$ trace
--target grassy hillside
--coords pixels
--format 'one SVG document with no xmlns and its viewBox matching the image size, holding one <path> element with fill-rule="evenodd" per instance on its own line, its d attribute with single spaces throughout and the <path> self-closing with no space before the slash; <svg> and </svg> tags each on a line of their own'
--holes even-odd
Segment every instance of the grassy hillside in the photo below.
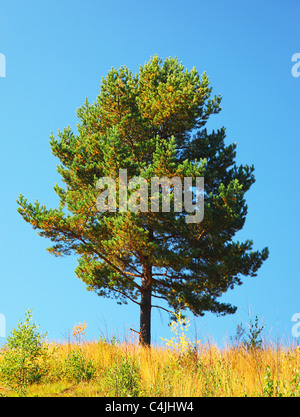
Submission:
<svg viewBox="0 0 300 417">
<path fill-rule="evenodd" d="M 83 338 L 85 326 L 81 324 L 74 326 L 71 343 L 48 343 L 43 341 L 29 313 L 24 323 L 19 323 L 18 329 L 12 331 L 6 346 L 0 350 L 0 396 L 73 396 L 130 397 L 197 397 L 208 396 L 212 397 L 227 396 L 300 396 L 300 347 L 264 346 L 259 339 L 249 339 L 251 343 L 244 342 L 221 349 L 213 343 L 190 343 L 184 332 L 183 321 L 179 317 L 179 323 L 173 325 L 174 338 L 167 342 L 167 347 L 144 348 L 134 343 L 117 343 L 114 338 L 109 341 L 102 338 L 94 342 L 84 342 Z"/>
<path fill-rule="evenodd" d="M 155 347 L 150 350 L 131 344 L 116 345 L 103 342 L 91 342 L 79 344 L 52 344 L 47 346 L 47 352 L 39 359 L 38 380 L 29 382 L 22 394 L 31 396 L 194 396 L 300 396 L 300 348 L 274 348 L 268 347 L 257 350 L 247 351 L 244 347 L 219 349 L 212 344 L 198 346 L 198 351 L 180 354 L 172 349 L 166 349 Z M 17 387 L 8 387 L 0 374 L 0 394 L 9 396 L 22 395 Z"/>
</svg>

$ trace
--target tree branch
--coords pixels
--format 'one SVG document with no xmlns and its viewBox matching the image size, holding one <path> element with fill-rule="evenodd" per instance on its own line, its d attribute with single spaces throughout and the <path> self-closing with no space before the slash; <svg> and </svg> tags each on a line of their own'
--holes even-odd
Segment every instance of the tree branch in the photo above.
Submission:
<svg viewBox="0 0 300 417">
<path fill-rule="evenodd" d="M 151 307 L 159 308 L 169 313 L 174 314 L 174 312 L 163 307 L 155 305 L 151 305 Z"/>
<path fill-rule="evenodd" d="M 133 302 L 139 305 L 140 307 L 140 303 L 130 297 L 126 294 L 124 293 L 120 290 L 114 289 L 113 287 L 113 291 L 115 291 L 119 293 L 125 297 L 126 297 Z"/>
<path fill-rule="evenodd" d="M 128 279 L 128 278 L 124 272 L 110 261 L 103 255 L 98 252 L 94 247 L 93 250 L 99 257 L 101 259 L 104 261 L 114 269 L 126 278 Z M 69 234 L 70 232 L 73 236 L 74 237 L 79 240 L 85 245 L 88 245 L 82 237 L 78 237 L 77 234 L 70 230 L 69 229 Z M 132 279 L 133 284 L 140 290 L 138 291 L 142 291 L 142 288 L 133 280 Z"/>
</svg>

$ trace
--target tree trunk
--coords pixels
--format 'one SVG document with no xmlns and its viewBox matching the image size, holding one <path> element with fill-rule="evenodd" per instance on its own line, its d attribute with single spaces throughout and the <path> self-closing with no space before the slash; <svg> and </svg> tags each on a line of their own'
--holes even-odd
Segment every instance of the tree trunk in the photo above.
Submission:
<svg viewBox="0 0 300 417">
<path fill-rule="evenodd" d="M 152 266 L 143 266 L 142 290 L 141 294 L 140 311 L 140 325 L 139 342 L 141 345 L 150 347 L 151 341 L 151 290 Z"/>
</svg>

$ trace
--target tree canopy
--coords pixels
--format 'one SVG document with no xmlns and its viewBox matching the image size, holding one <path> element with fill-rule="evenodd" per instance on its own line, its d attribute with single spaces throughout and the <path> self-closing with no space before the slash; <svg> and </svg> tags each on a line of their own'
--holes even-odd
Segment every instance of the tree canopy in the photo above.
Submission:
<svg viewBox="0 0 300 417">
<path fill-rule="evenodd" d="M 242 276 L 255 276 L 268 254 L 267 248 L 254 252 L 251 239 L 242 243 L 233 240 L 236 233 L 243 228 L 247 213 L 247 207 L 244 196 L 254 182 L 254 166 L 235 165 L 236 143 L 225 144 L 225 127 L 209 133 L 205 126 L 209 117 L 220 112 L 221 96 L 212 96 L 208 77 L 205 72 L 200 76 L 195 68 L 188 70 L 175 58 L 162 59 L 154 55 L 135 75 L 127 68 L 111 69 L 102 81 L 99 95 L 94 103 L 87 102 L 77 110 L 78 119 L 77 132 L 68 127 L 58 132 L 57 137 L 51 134 L 50 142 L 52 153 L 61 161 L 57 168 L 63 183 L 53 187 L 60 199 L 59 208 L 49 209 L 37 202 L 29 204 L 22 194 L 18 200 L 20 214 L 42 236 L 53 241 L 48 251 L 57 256 L 78 254 L 78 266 L 74 272 L 85 282 L 88 288 L 101 296 L 116 298 L 118 303 L 125 303 L 129 300 L 140 306 L 140 342 L 150 346 L 151 307 L 156 307 L 174 311 L 190 309 L 195 316 L 202 316 L 207 310 L 219 314 L 235 313 L 236 307 L 218 300 L 228 289 L 242 283 Z M 151 178 L 204 178 L 204 219 L 200 222 L 186 223 L 187 211 L 174 211 L 174 188 L 170 188 L 171 208 L 169 212 L 152 212 L 149 200 L 149 211 L 121 211 L 117 203 L 115 211 L 100 212 L 96 205 L 99 192 L 97 185 L 99 178 L 110 177 L 115 179 L 117 196 L 120 192 L 119 169 L 127 169 L 128 179 L 141 176 L 150 184 Z M 135 190 L 128 190 L 128 196 Z"/>
</svg>

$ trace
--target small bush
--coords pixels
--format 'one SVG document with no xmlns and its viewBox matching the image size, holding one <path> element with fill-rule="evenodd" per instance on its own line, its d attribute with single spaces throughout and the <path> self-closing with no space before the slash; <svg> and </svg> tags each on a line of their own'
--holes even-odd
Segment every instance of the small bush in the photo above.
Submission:
<svg viewBox="0 0 300 417">
<path fill-rule="evenodd" d="M 128 357 L 122 357 L 119 361 L 114 363 L 112 367 L 108 369 L 106 376 L 106 381 L 105 381 L 109 396 L 130 397 L 134 397 L 139 395 L 140 389 L 140 379 L 141 379 L 139 367 L 137 363 L 132 358 Z"/>
<path fill-rule="evenodd" d="M 161 339 L 166 342 L 166 345 L 171 348 L 175 352 L 176 352 L 182 357 L 196 357 L 197 353 L 197 345 L 200 343 L 197 339 L 193 344 L 187 336 L 187 332 L 190 325 L 190 320 L 182 315 L 181 311 L 177 312 L 179 313 L 174 313 L 174 318 L 169 325 L 171 329 L 171 331 L 174 335 L 170 340 L 162 338 Z"/>
<path fill-rule="evenodd" d="M 65 373 L 66 378 L 70 381 L 78 382 L 83 381 L 88 381 L 94 378 L 96 372 L 96 368 L 93 361 L 91 359 L 87 361 L 83 354 L 83 353 L 80 347 L 75 347 L 70 352 L 65 360 L 65 364 L 66 368 Z"/>
<path fill-rule="evenodd" d="M 2 382 L 22 396 L 26 395 L 26 390 L 28 385 L 39 381 L 46 372 L 45 359 L 47 355 L 47 346 L 43 343 L 43 339 L 47 335 L 39 333 L 37 324 L 33 322 L 31 310 L 26 310 L 24 322 L 20 321 L 17 328 L 12 330 L 11 335 L 7 337 L 7 342 L 3 349 L 0 370 L 0 377 Z"/>
<path fill-rule="evenodd" d="M 259 325 L 257 316 L 255 316 L 254 323 L 250 317 L 250 322 L 248 326 L 249 328 L 248 333 L 244 327 L 243 327 L 242 323 L 237 326 L 236 336 L 230 339 L 233 341 L 233 345 L 237 347 L 241 346 L 245 347 L 247 351 L 261 350 L 263 343 L 261 336 L 263 330 L 265 326 L 264 325 L 260 326 Z"/>
</svg>

